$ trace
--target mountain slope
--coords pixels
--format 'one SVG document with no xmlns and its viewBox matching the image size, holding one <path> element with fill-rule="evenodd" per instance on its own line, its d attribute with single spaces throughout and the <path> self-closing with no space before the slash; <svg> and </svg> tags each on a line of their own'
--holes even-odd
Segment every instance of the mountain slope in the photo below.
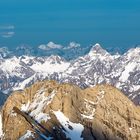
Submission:
<svg viewBox="0 0 140 140">
<path fill-rule="evenodd" d="M 52 135 L 52 137 L 58 138 L 64 139 L 69 138 L 73 140 L 77 139 L 80 140 L 84 139 L 87 140 L 126 140 L 136 140 L 140 139 L 140 111 L 139 107 L 137 107 L 125 96 L 117 89 L 109 85 L 98 85 L 92 88 L 88 88 L 84 90 L 82 90 L 76 86 L 68 84 L 59 84 L 54 81 L 44 81 L 36 83 L 30 87 L 22 91 L 18 91 L 12 94 L 8 99 L 4 105 L 2 109 L 2 116 L 3 140 L 8 139 L 27 139 L 31 138 L 36 139 L 40 136 L 31 128 L 30 124 L 21 115 L 14 112 L 13 109 L 14 106 L 25 112 L 49 131 Z"/>
</svg>

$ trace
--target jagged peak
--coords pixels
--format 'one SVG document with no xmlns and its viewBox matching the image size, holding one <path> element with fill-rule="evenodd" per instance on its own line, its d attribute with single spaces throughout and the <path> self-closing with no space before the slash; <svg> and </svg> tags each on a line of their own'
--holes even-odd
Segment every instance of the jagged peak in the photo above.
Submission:
<svg viewBox="0 0 140 140">
<path fill-rule="evenodd" d="M 135 47 L 137 48 L 132 48 L 127 51 L 123 56 L 125 56 L 129 59 L 136 58 L 140 56 L 140 46 Z"/>
<path fill-rule="evenodd" d="M 129 49 L 126 53 L 126 54 L 130 53 L 134 53 L 134 52 L 136 53 L 140 53 L 140 46 L 138 47 Z"/>
<path fill-rule="evenodd" d="M 102 56 L 109 54 L 105 49 L 103 49 L 99 43 L 96 43 L 95 46 L 94 44 L 90 50 L 89 54 L 90 56 L 98 54 L 104 55 Z"/>
<path fill-rule="evenodd" d="M 60 63 L 65 61 L 65 59 L 57 55 L 52 55 L 48 57 L 47 60 L 53 63 Z"/>
<path fill-rule="evenodd" d="M 94 46 L 94 48 L 98 48 L 102 49 L 101 45 L 98 43 L 97 42 Z"/>
<path fill-rule="evenodd" d="M 97 44 L 93 45 L 90 51 L 95 51 L 93 52 L 100 53 L 101 51 L 105 51 L 101 46 L 99 43 L 95 43 Z"/>
</svg>

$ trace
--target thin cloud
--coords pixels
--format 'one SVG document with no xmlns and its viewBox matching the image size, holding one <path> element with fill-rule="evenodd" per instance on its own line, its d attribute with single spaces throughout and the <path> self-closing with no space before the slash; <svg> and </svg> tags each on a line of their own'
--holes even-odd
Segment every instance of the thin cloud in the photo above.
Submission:
<svg viewBox="0 0 140 140">
<path fill-rule="evenodd" d="M 13 25 L 0 25 L 0 29 L 3 30 L 11 30 L 15 29 L 15 26 Z"/>
<path fill-rule="evenodd" d="M 71 49 L 80 47 L 81 45 L 78 43 L 74 42 L 70 42 L 68 46 L 64 48 L 64 49 L 68 50 L 66 49 Z"/>
<path fill-rule="evenodd" d="M 38 48 L 44 50 L 56 49 L 60 49 L 64 47 L 63 46 L 59 44 L 56 44 L 52 42 L 49 42 L 49 43 L 45 45 L 45 44 L 40 45 Z"/>
<path fill-rule="evenodd" d="M 14 36 L 15 34 L 15 32 L 11 31 L 7 32 L 2 32 L 0 33 L 1 37 L 6 38 L 10 38 Z"/>
</svg>

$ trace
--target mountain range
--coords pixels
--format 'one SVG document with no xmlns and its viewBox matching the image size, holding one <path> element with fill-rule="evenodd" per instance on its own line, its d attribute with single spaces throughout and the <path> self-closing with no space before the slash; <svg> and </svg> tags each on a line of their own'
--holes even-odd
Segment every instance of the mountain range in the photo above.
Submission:
<svg viewBox="0 0 140 140">
<path fill-rule="evenodd" d="M 140 47 L 133 48 L 129 50 L 125 53 L 123 55 L 117 54 L 112 55 L 101 47 L 99 44 L 95 44 L 88 53 L 75 59 L 69 61 L 59 56 L 55 55 L 38 57 L 32 56 L 12 56 L 9 58 L 5 58 L 1 57 L 0 62 L 0 85 L 1 97 L 3 96 L 0 103 L 2 105 L 5 101 L 5 99 L 9 96 L 11 92 L 17 90 L 21 90 L 31 85 L 37 81 L 48 80 L 55 80 L 61 83 L 71 83 L 76 85 L 83 89 L 89 87 L 93 87 L 98 84 L 109 84 L 119 89 L 127 96 L 137 105 L 139 104 L 140 96 Z"/>
</svg>

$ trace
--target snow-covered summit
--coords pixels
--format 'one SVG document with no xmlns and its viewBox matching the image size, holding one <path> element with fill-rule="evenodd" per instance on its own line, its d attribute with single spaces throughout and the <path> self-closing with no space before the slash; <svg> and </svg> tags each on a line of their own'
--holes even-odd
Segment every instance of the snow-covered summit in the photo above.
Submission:
<svg viewBox="0 0 140 140">
<path fill-rule="evenodd" d="M 97 44 L 93 45 L 90 51 L 91 52 L 97 53 L 101 53 L 105 51 L 101 46 L 99 43 L 95 43 Z"/>
<path fill-rule="evenodd" d="M 94 44 L 90 50 L 89 55 L 91 57 L 95 57 L 93 56 L 97 57 L 95 56 L 103 57 L 108 55 L 109 56 L 110 55 L 107 51 L 103 49 L 99 43 L 96 43 L 95 46 Z"/>
<path fill-rule="evenodd" d="M 133 48 L 127 51 L 124 55 L 128 60 L 131 59 L 129 60 L 134 59 L 139 59 L 140 55 L 140 48 L 138 47 L 134 48 Z"/>
<path fill-rule="evenodd" d="M 51 56 L 47 58 L 47 62 L 48 61 L 53 64 L 55 64 L 59 63 L 59 64 L 65 61 L 65 59 L 57 55 L 51 55 Z"/>
</svg>

